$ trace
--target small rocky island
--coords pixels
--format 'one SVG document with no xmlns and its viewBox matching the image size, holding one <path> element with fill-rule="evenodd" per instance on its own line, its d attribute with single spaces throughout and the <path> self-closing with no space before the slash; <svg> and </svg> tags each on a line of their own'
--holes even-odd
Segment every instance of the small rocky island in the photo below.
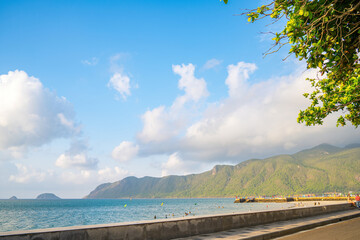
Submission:
<svg viewBox="0 0 360 240">
<path fill-rule="evenodd" d="M 15 196 L 11 196 L 13 197 L 9 198 L 9 200 L 15 200 L 19 199 Z"/>
<path fill-rule="evenodd" d="M 38 195 L 36 199 L 47 200 L 51 200 L 62 199 L 60 198 L 54 194 L 52 193 L 43 193 L 39 195 Z"/>
</svg>

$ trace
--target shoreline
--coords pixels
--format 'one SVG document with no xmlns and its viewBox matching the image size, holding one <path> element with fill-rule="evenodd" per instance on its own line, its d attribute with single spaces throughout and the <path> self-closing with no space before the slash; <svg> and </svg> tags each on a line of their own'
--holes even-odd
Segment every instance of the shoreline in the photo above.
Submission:
<svg viewBox="0 0 360 240">
<path fill-rule="evenodd" d="M 307 202 L 303 206 L 277 210 L 265 210 L 242 213 L 214 214 L 203 216 L 192 216 L 180 218 L 141 221 L 105 224 L 87 225 L 41 229 L 18 231 L 0 232 L 0 239 L 5 239 L 8 237 L 22 237 L 30 238 L 34 236 L 40 236 L 44 239 L 55 236 L 59 239 L 65 239 L 76 236 L 76 239 L 96 239 L 100 238 L 107 239 L 119 238 L 134 239 L 142 239 L 146 238 L 159 239 L 166 239 L 183 237 L 187 237 L 200 234 L 209 233 L 237 228 L 288 220 L 311 216 L 317 216 L 323 214 L 334 212 L 350 210 L 354 208 L 349 203 L 327 202 L 319 206 L 311 205 L 311 202 Z"/>
<path fill-rule="evenodd" d="M 148 221 L 152 221 L 154 214 L 157 218 L 156 219 L 160 221 L 165 220 L 175 220 L 173 219 L 184 220 L 194 217 L 202 217 L 217 216 L 231 214 L 241 214 L 265 212 L 282 210 L 306 208 L 311 207 L 335 205 L 336 204 L 343 204 L 347 201 L 324 201 L 319 204 L 313 201 L 299 202 L 277 202 L 265 203 L 253 202 L 241 204 L 236 204 L 228 201 L 228 205 L 224 205 L 220 202 L 215 202 L 210 205 L 206 205 L 205 203 L 196 203 L 199 205 L 205 206 L 206 209 L 213 209 L 209 211 L 204 211 L 200 209 L 196 209 L 196 205 L 191 204 L 183 208 L 180 212 L 176 209 L 171 208 L 171 204 L 171 203 L 164 201 L 166 206 L 170 206 L 170 207 L 160 208 L 150 216 L 139 218 L 117 219 L 113 219 L 109 221 L 105 221 L 99 220 L 86 223 L 81 221 L 74 222 L 71 224 L 61 223 L 61 219 L 57 219 L 59 224 L 47 224 L 43 225 L 41 224 L 36 228 L 31 227 L 29 228 L 16 228 L 8 227 L 6 231 L 4 228 L 1 232 L 24 231 L 29 231 L 41 229 L 72 227 L 77 226 L 85 226 L 120 223 L 127 223 Z M 125 215 L 130 212 L 138 211 L 138 205 L 131 206 L 129 201 L 125 201 L 116 205 L 111 204 L 110 207 L 115 211 L 120 212 L 120 214 Z M 37 201 L 37 199 L 30 199 L 31 202 L 48 202 L 50 207 L 53 206 L 51 202 L 71 201 L 82 202 L 77 199 L 71 199 L 43 200 Z M 124 203 L 126 203 L 128 209 L 121 210 Z M 32 219 L 43 223 L 44 219 Z M 47 213 L 52 217 L 53 210 Z M 124 199 L 114 199 L 115 203 L 117 200 L 121 201 Z M 158 203 L 162 202 L 163 199 L 158 199 Z M 103 200 L 101 199 L 95 199 L 96 202 Z M 150 206 L 156 206 L 160 204 L 153 204 Z M 211 198 L 214 199 L 225 199 L 223 198 Z M 21 198 L 18 202 L 22 202 Z M 88 199 L 84 199 L 84 201 L 88 201 Z M 180 199 L 172 199 L 176 201 Z M 106 220 L 106 212 L 104 215 Z M 144 199 L 137 199 L 140 201 Z"/>
</svg>

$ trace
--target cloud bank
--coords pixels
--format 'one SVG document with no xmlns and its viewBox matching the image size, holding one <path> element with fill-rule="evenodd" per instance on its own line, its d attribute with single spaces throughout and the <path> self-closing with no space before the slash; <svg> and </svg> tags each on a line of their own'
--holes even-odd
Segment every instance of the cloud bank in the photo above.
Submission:
<svg viewBox="0 0 360 240">
<path fill-rule="evenodd" d="M 188 153 L 189 157 L 194 157 L 198 159 L 211 160 L 227 159 L 236 161 L 242 159 L 272 155 L 313 146 L 324 142 L 328 142 L 336 145 L 359 140 L 359 136 L 354 133 L 354 128 L 350 126 L 343 128 L 337 128 L 335 123 L 334 116 L 329 117 L 323 126 L 308 127 L 298 124 L 296 120 L 299 110 L 305 108 L 310 103 L 301 95 L 312 90 L 309 83 L 304 80 L 308 77 L 316 77 L 317 71 L 296 72 L 292 75 L 273 79 L 253 84 L 249 81 L 251 73 L 257 69 L 255 64 L 241 62 L 228 66 L 228 76 L 225 82 L 228 87 L 228 98 L 210 106 L 204 113 L 202 119 L 195 122 L 187 128 L 186 135 L 183 139 L 184 151 Z"/>
<path fill-rule="evenodd" d="M 17 163 L 15 165 L 17 169 L 18 173 L 16 174 L 10 175 L 9 180 L 9 181 L 19 183 L 42 182 L 49 177 L 53 176 L 53 171 L 49 170 L 47 171 L 36 169 L 30 166 L 25 166 L 27 165 Z"/>
<path fill-rule="evenodd" d="M 76 171 L 72 170 L 68 171 L 63 171 L 58 177 L 57 175 L 58 180 L 56 181 L 66 184 L 74 184 L 78 185 L 89 184 L 98 184 L 106 182 L 113 182 L 123 178 L 127 176 L 128 175 L 128 171 L 116 166 L 116 167 L 113 168 L 107 167 L 102 168 L 98 170 L 86 170 L 84 169 Z"/>
<path fill-rule="evenodd" d="M 105 167 L 97 170 L 95 169 L 66 169 L 59 172 L 58 171 L 50 170 L 36 169 L 30 166 L 23 164 L 19 163 L 15 164 L 17 171 L 16 173 L 10 175 L 8 181 L 18 184 L 47 183 L 53 186 L 59 185 L 66 185 L 70 184 L 69 187 L 72 185 L 77 185 L 88 184 L 86 185 L 99 184 L 105 182 L 111 182 L 116 181 L 125 177 L 128 175 L 128 171 L 116 166 L 112 168 L 110 167 Z"/>
<path fill-rule="evenodd" d="M 305 109 L 310 102 L 301 94 L 312 91 L 311 87 L 306 78 L 316 76 L 316 71 L 302 71 L 302 68 L 290 75 L 281 77 L 273 78 L 260 82 L 251 83 L 251 74 L 258 69 L 254 63 L 238 62 L 227 67 L 227 76 L 224 83 L 228 88 L 228 94 L 226 98 L 215 102 L 208 102 L 204 111 L 197 107 L 200 100 L 209 96 L 204 79 L 195 77 L 195 68 L 192 64 L 184 65 L 173 65 L 173 72 L 180 76 L 178 87 L 185 93 L 176 98 L 170 107 L 163 105 L 147 111 L 142 115 L 143 129 L 137 134 L 137 140 L 139 155 L 145 156 L 165 154 L 169 156 L 168 161 L 162 164 L 162 176 L 171 173 L 185 173 L 184 162 L 188 163 L 193 161 L 204 162 L 238 162 L 256 157 L 264 157 L 287 152 L 291 153 L 305 148 L 314 146 L 325 142 L 339 146 L 354 142 L 360 141 L 359 130 L 351 126 L 336 128 L 336 113 L 326 119 L 323 126 L 307 127 L 296 122 L 299 109 Z"/>
</svg>

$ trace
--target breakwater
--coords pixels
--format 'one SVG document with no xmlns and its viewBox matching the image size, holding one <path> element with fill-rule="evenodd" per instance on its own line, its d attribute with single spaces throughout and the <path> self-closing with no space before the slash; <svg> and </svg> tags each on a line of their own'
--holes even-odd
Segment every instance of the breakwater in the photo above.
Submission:
<svg viewBox="0 0 360 240">
<path fill-rule="evenodd" d="M 341 203 L 341 204 L 296 208 L 283 210 L 261 211 L 248 213 L 228 214 L 223 214 L 172 219 L 131 222 L 130 223 L 107 224 L 44 229 L 0 233 L 0 239 L 18 240 L 33 239 L 39 240 L 54 239 L 60 240 L 71 239 L 87 240 L 94 239 L 101 239 L 105 240 L 116 239 L 126 239 L 130 240 L 145 239 L 171 239 L 215 232 L 256 225 L 265 224 L 274 222 L 319 215 L 334 212 L 353 209 L 352 205 L 348 203 Z"/>
<path fill-rule="evenodd" d="M 278 203 L 287 202 L 294 202 L 313 201 L 317 201 L 315 202 L 322 201 L 347 201 L 349 200 L 354 201 L 356 197 L 287 197 L 285 198 L 240 198 L 235 200 L 234 203 L 243 203 L 252 202 L 267 203 L 274 202 Z"/>
</svg>

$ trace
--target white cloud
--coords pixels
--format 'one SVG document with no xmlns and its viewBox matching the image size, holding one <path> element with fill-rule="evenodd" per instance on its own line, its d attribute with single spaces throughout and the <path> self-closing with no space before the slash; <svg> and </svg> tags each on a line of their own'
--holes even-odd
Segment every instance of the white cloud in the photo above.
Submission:
<svg viewBox="0 0 360 240">
<path fill-rule="evenodd" d="M 204 78 L 199 79 L 194 76 L 195 69 L 194 65 L 190 64 L 186 65 L 182 64 L 183 65 L 172 65 L 173 72 L 181 76 L 178 82 L 178 88 L 184 91 L 185 93 L 175 99 L 171 107 L 167 108 L 164 106 L 160 106 L 151 110 L 146 111 L 141 117 L 144 125 L 143 129 L 137 136 L 140 141 L 145 143 L 166 141 L 179 134 L 186 125 L 187 120 L 192 113 L 192 109 L 185 108 L 186 103 L 190 103 L 195 104 L 209 95 Z"/>
<path fill-rule="evenodd" d="M 94 171 L 88 170 L 86 170 L 82 169 L 84 170 L 74 171 L 65 171 L 60 174 L 60 181 L 63 183 L 82 184 L 88 183 L 93 181 L 95 180 L 93 174 L 94 176 Z"/>
<path fill-rule="evenodd" d="M 203 68 L 206 70 L 214 68 L 220 65 L 220 64 L 224 61 L 220 60 L 214 58 L 209 60 L 204 64 Z"/>
<path fill-rule="evenodd" d="M 163 106 L 162 106 L 146 111 L 141 117 L 144 124 L 142 131 L 138 134 L 138 138 L 143 142 L 149 143 L 150 142 L 159 142 L 164 141 L 178 134 L 178 130 L 180 130 L 183 125 L 183 119 L 174 111 L 168 110 Z M 179 118 L 176 117 L 179 116 Z"/>
<path fill-rule="evenodd" d="M 60 181 L 64 183 L 70 183 L 79 185 L 82 184 L 98 184 L 106 182 L 112 182 L 120 180 L 128 175 L 128 171 L 116 166 L 116 167 L 113 168 L 107 167 L 97 170 L 99 171 L 91 170 L 84 170 L 73 171 L 75 170 L 62 172 L 60 176 Z"/>
<path fill-rule="evenodd" d="M 10 175 L 9 180 L 10 181 L 18 183 L 41 182 L 42 182 L 48 177 L 53 175 L 53 171 L 48 171 L 36 170 L 31 167 L 21 164 L 15 164 L 17 168 L 18 172 L 16 175 Z"/>
<path fill-rule="evenodd" d="M 13 151 L 10 149 L 23 150 L 31 146 L 40 146 L 51 141 L 53 139 L 72 136 L 80 131 L 78 126 L 74 122 L 74 114 L 72 106 L 64 97 L 58 97 L 54 93 L 43 87 L 42 83 L 37 78 L 28 76 L 26 72 L 17 70 L 15 71 L 9 71 L 8 74 L 0 75 L 0 150 L 7 151 Z"/>
<path fill-rule="evenodd" d="M 185 145 L 184 152 L 197 152 L 197 157 L 204 159 L 225 159 L 263 156 L 285 152 L 294 149 L 298 150 L 326 142 L 334 144 L 342 144 L 340 138 L 350 142 L 360 138 L 354 134 L 353 127 L 337 128 L 334 116 L 328 118 L 324 126 L 308 127 L 298 124 L 296 120 L 299 110 L 305 108 L 310 103 L 301 94 L 311 91 L 310 84 L 304 79 L 316 76 L 316 71 L 309 71 L 254 84 L 248 83 L 249 74 L 257 67 L 243 62 L 228 67 L 229 76 L 226 80 L 229 87 L 229 98 L 208 109 L 201 120 L 194 123 L 187 129 L 186 136 L 183 140 Z"/>
<path fill-rule="evenodd" d="M 249 79 L 249 75 L 257 69 L 256 65 L 251 63 L 240 62 L 236 65 L 229 65 L 228 68 L 228 76 L 225 82 L 229 89 L 229 95 L 232 97 L 239 96 L 243 96 L 243 95 L 248 88 L 247 84 L 249 83 L 245 82 Z"/>
<path fill-rule="evenodd" d="M 205 164 L 200 163 L 196 161 L 183 160 L 181 157 L 179 152 L 175 152 L 168 157 L 167 161 L 162 163 L 161 166 L 161 174 L 162 176 L 175 175 L 183 175 L 192 174 L 198 172 L 202 172 L 206 170 L 208 170 L 208 166 Z"/>
<path fill-rule="evenodd" d="M 117 72 L 115 73 L 114 73 L 110 80 L 108 84 L 108 87 L 112 87 L 113 88 L 118 92 L 120 93 L 124 100 L 126 100 L 127 96 L 129 96 L 131 95 L 130 88 L 130 78 L 126 75 L 122 73 L 118 72 Z"/>
<path fill-rule="evenodd" d="M 174 65 L 172 66 L 173 72 L 177 74 L 181 77 L 178 83 L 178 88 L 185 91 L 184 95 L 179 97 L 175 100 L 174 105 L 178 105 L 183 106 L 186 102 L 191 101 L 197 102 L 198 101 L 202 98 L 206 98 L 209 94 L 207 90 L 206 82 L 203 78 L 199 79 L 194 76 L 195 66 L 191 64 L 187 65 L 183 64 L 181 65 Z"/>
<path fill-rule="evenodd" d="M 110 57 L 110 71 L 112 75 L 107 85 L 109 88 L 113 88 L 114 89 L 120 94 L 124 101 L 125 100 L 126 100 L 128 96 L 131 96 L 131 88 L 137 88 L 140 86 L 136 83 L 133 83 L 130 78 L 131 74 L 125 72 L 123 64 L 126 59 L 127 61 L 130 57 L 130 55 L 125 53 L 119 53 Z"/>
<path fill-rule="evenodd" d="M 79 168 L 96 168 L 98 161 L 96 158 L 90 158 L 84 153 L 81 153 L 73 155 L 62 154 L 58 157 L 55 164 L 56 164 L 56 166 L 63 168 L 74 168 L 72 167 Z"/>
<path fill-rule="evenodd" d="M 98 160 L 99 159 L 89 157 L 87 156 L 88 146 L 86 142 L 84 141 L 73 141 L 71 144 L 70 149 L 66 152 L 60 155 L 57 159 L 55 163 L 55 165 L 61 168 L 68 168 L 89 169 L 93 169 L 97 168 Z"/>
<path fill-rule="evenodd" d="M 204 97 L 208 94 L 197 95 L 187 88 L 187 80 L 178 85 L 183 87 L 185 94 L 177 98 L 171 107 L 162 106 L 148 111 L 142 116 L 143 124 L 143 130 L 138 134 L 139 146 L 139 151 L 143 157 L 155 154 L 169 154 L 169 152 L 177 152 L 187 164 L 190 161 L 219 162 L 240 161 L 255 157 L 264 157 L 287 152 L 293 152 L 320 144 L 325 142 L 339 146 L 360 141 L 359 130 L 351 126 L 336 128 L 336 113 L 327 118 L 323 126 L 307 127 L 302 124 L 298 124 L 296 120 L 300 109 L 305 109 L 309 104 L 309 100 L 303 97 L 303 93 L 312 91 L 310 84 L 305 78 L 316 76 L 317 71 L 297 71 L 292 75 L 275 78 L 260 82 L 251 83 L 249 75 L 258 68 L 255 64 L 241 62 L 228 66 L 228 74 L 225 83 L 228 87 L 228 97 L 208 105 L 204 112 L 183 103 L 188 101 L 194 103 L 198 99 L 193 96 L 200 96 Z M 181 78 L 192 79 L 194 71 L 192 64 L 174 67 L 174 72 L 180 74 Z M 181 163 L 177 155 L 172 157 L 164 167 L 163 174 L 168 174 L 172 166 Z M 182 97 L 186 101 L 179 101 Z M 203 93 L 206 91 L 193 91 Z M 205 82 L 202 78 L 200 82 Z"/>
<path fill-rule="evenodd" d="M 178 153 L 173 153 L 175 154 L 171 154 L 166 162 L 162 164 L 162 176 L 172 175 L 177 174 L 184 174 L 184 171 L 186 171 L 186 165 L 182 160 Z"/>
<path fill-rule="evenodd" d="M 99 60 L 99 59 L 95 57 L 91 57 L 93 58 L 86 60 L 82 60 L 81 63 L 85 65 L 94 66 L 98 64 Z"/>
<path fill-rule="evenodd" d="M 101 182 L 112 182 L 120 180 L 126 176 L 128 175 L 128 171 L 123 169 L 119 167 L 109 168 L 111 167 L 106 167 L 104 168 L 99 170 L 98 173 L 98 177 Z"/>
<path fill-rule="evenodd" d="M 75 125 L 74 127 L 74 122 L 66 118 L 63 113 L 58 113 L 57 115 L 59 120 L 61 121 L 59 122 L 70 129 L 76 129 Z"/>
<path fill-rule="evenodd" d="M 134 144 L 134 143 L 126 141 L 122 141 L 117 147 L 116 146 L 112 152 L 112 157 L 115 159 L 120 161 L 121 162 L 125 162 L 130 160 L 137 156 L 139 148 L 139 146 Z"/>
<path fill-rule="evenodd" d="M 131 55 L 127 53 L 118 53 L 110 57 L 111 70 L 114 71 L 119 71 L 117 70 L 121 69 L 121 64 L 120 66 L 119 62 L 123 62 L 131 58 Z"/>
<path fill-rule="evenodd" d="M 78 185 L 83 184 L 98 184 L 106 182 L 111 182 L 120 180 L 128 175 L 128 171 L 116 166 L 112 168 L 110 167 L 105 167 L 98 170 L 90 169 L 78 169 L 68 170 L 57 172 L 50 170 L 34 169 L 33 167 L 17 163 L 19 164 L 15 164 L 17 169 L 17 173 L 9 176 L 9 181 L 11 182 L 24 184 L 33 183 L 39 184 L 42 183 L 51 183 L 51 185 L 61 185 L 74 184 Z"/>
</svg>

